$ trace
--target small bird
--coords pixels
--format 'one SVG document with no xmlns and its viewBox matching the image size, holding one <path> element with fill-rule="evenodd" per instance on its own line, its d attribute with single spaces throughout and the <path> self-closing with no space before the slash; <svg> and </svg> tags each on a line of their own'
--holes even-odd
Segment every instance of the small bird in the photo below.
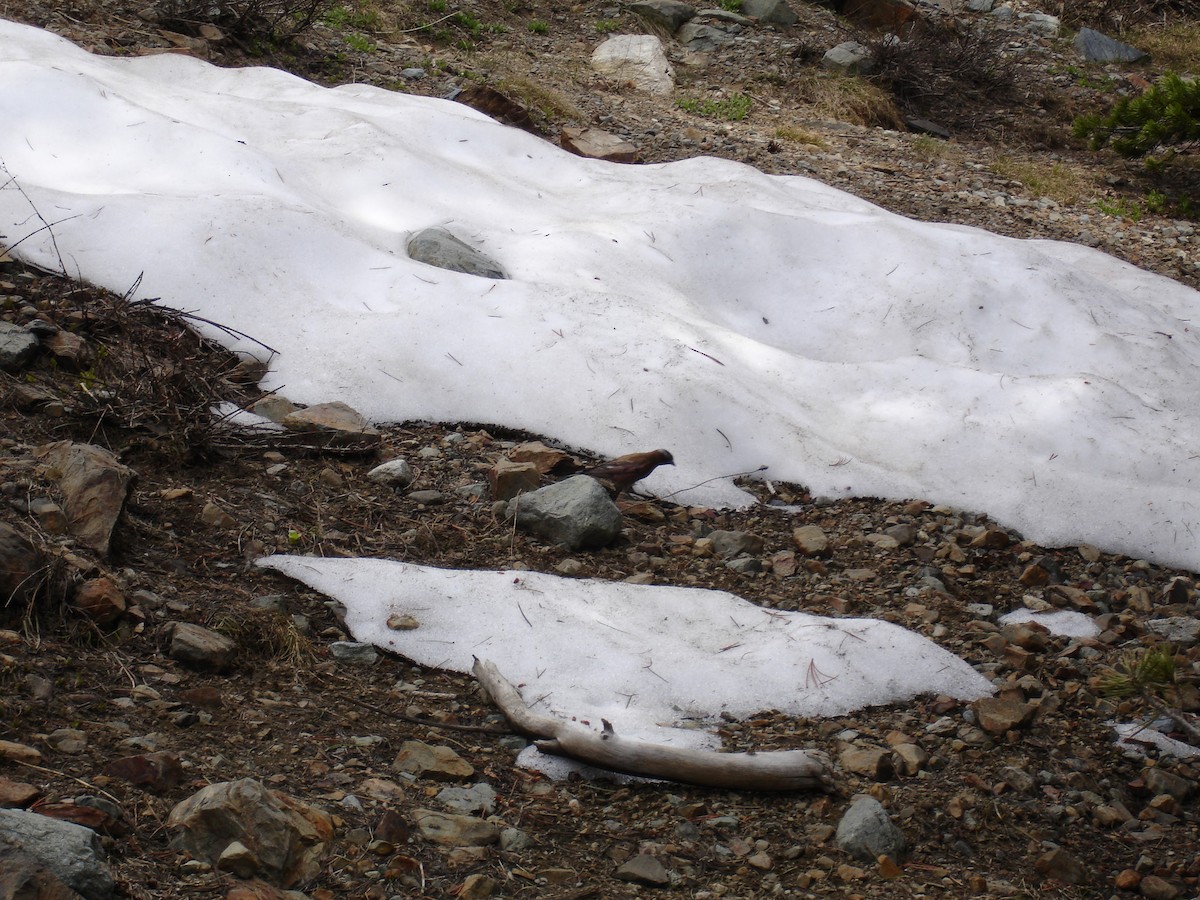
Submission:
<svg viewBox="0 0 1200 900">
<path fill-rule="evenodd" d="M 629 489 L 634 483 L 648 476 L 660 465 L 674 465 L 673 455 L 663 448 L 653 451 L 629 454 L 604 462 L 590 468 L 584 469 L 581 473 L 597 479 L 609 482 L 618 494 Z"/>
</svg>

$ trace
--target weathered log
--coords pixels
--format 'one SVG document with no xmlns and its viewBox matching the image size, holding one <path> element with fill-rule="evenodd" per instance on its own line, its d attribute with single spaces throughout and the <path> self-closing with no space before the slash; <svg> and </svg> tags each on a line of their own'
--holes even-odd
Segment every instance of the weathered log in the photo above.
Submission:
<svg viewBox="0 0 1200 900">
<path fill-rule="evenodd" d="M 608 720 L 603 722 L 603 730 L 598 732 L 579 723 L 530 710 L 515 687 L 501 674 L 494 663 L 476 658 L 473 668 L 474 675 L 514 728 L 536 739 L 535 745 L 542 752 L 569 757 L 588 764 L 628 774 L 722 788 L 765 791 L 812 790 L 834 790 L 831 763 L 824 753 L 814 750 L 803 750 L 730 753 L 678 748 L 618 737 Z"/>
</svg>

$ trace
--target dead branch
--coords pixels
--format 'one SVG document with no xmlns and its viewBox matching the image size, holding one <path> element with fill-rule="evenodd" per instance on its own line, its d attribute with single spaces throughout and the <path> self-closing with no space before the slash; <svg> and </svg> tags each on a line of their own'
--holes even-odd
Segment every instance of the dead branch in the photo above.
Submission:
<svg viewBox="0 0 1200 900">
<path fill-rule="evenodd" d="M 677 748 L 618 737 L 609 722 L 605 721 L 603 731 L 598 733 L 583 725 L 529 709 L 514 686 L 501 674 L 494 663 L 476 658 L 473 668 L 474 675 L 516 730 L 536 738 L 535 744 L 542 752 L 570 757 L 585 763 L 629 774 L 729 789 L 772 791 L 833 789 L 832 768 L 826 755 L 816 750 L 773 751 L 756 753 L 725 753 Z"/>
</svg>

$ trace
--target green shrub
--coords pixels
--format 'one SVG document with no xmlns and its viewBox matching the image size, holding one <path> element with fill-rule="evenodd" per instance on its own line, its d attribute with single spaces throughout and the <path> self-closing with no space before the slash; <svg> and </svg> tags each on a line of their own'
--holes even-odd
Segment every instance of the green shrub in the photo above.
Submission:
<svg viewBox="0 0 1200 900">
<path fill-rule="evenodd" d="M 1074 125 L 1075 136 L 1086 138 L 1093 149 L 1110 146 L 1121 155 L 1130 158 L 1140 158 L 1164 149 L 1200 141 L 1200 80 L 1182 77 L 1174 73 L 1167 73 L 1142 95 L 1123 99 L 1105 116 L 1083 116 Z"/>
</svg>

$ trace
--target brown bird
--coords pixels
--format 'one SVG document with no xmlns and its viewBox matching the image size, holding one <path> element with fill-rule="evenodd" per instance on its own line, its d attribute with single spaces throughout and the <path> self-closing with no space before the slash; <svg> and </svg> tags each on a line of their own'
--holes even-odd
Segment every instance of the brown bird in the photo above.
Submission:
<svg viewBox="0 0 1200 900">
<path fill-rule="evenodd" d="M 628 454 L 583 470 L 581 473 L 610 483 L 618 494 L 629 489 L 634 483 L 648 476 L 660 465 L 674 465 L 673 455 L 663 448 L 654 451 Z"/>
</svg>

